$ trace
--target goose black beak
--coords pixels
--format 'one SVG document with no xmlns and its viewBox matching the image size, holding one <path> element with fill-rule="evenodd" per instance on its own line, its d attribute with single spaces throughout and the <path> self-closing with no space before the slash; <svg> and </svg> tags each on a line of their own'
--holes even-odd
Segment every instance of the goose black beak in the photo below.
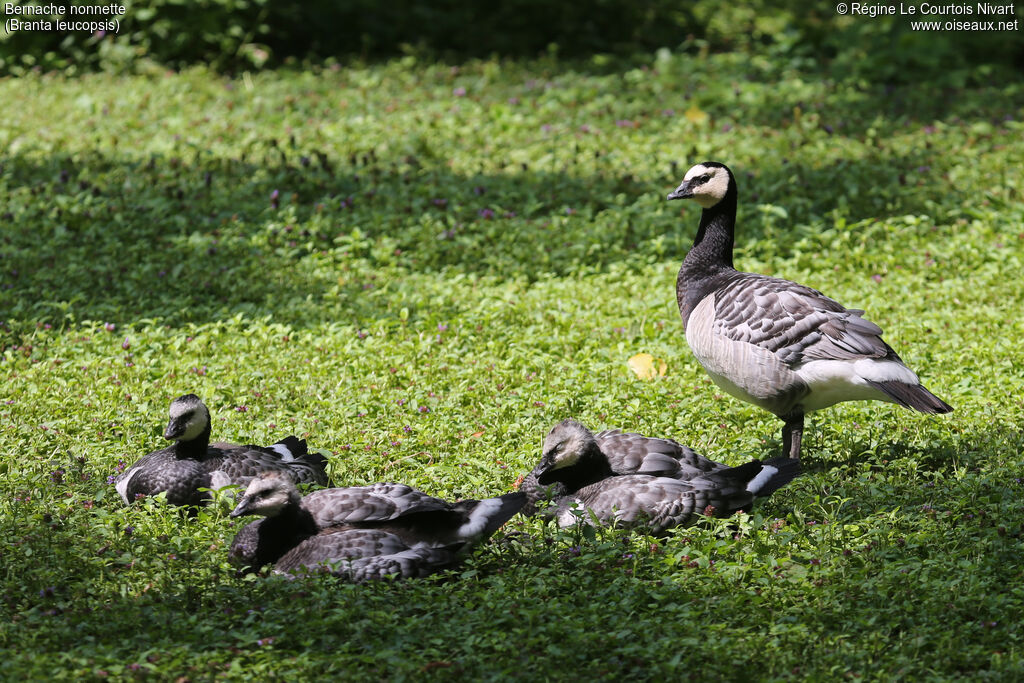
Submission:
<svg viewBox="0 0 1024 683">
<path fill-rule="evenodd" d="M 171 420 L 168 424 L 163 435 L 164 438 L 168 440 L 173 440 L 178 438 L 185 432 L 185 424 L 176 420 Z"/>
<path fill-rule="evenodd" d="M 239 501 L 237 505 L 229 514 L 229 518 L 236 518 L 248 514 L 248 509 L 249 499 L 243 496 L 243 498 Z"/>
<path fill-rule="evenodd" d="M 537 476 L 537 482 L 542 485 L 546 486 L 556 482 L 555 473 L 557 470 L 551 465 L 547 465 Z"/>
<path fill-rule="evenodd" d="M 666 196 L 668 200 L 683 199 L 692 198 L 693 194 L 687 182 L 684 182 L 675 190 Z"/>
</svg>

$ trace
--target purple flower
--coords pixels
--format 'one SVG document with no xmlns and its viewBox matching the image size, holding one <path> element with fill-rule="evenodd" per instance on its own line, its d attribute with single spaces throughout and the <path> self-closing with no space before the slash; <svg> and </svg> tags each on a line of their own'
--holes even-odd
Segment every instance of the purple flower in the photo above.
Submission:
<svg viewBox="0 0 1024 683">
<path fill-rule="evenodd" d="M 276 189 L 271 192 L 270 198 L 270 202 L 273 209 L 278 209 L 280 204 L 279 197 L 279 191 Z"/>
<path fill-rule="evenodd" d="M 618 127 L 628 128 L 632 128 L 636 127 L 635 122 L 625 119 L 616 120 L 615 125 Z"/>
<path fill-rule="evenodd" d="M 437 327 L 438 331 L 439 331 L 443 332 L 448 330 L 449 328 L 450 327 L 446 324 L 442 323 L 438 323 Z"/>
<path fill-rule="evenodd" d="M 538 401 L 534 401 L 533 404 L 534 407 L 542 407 L 545 405 L 544 402 Z"/>
<path fill-rule="evenodd" d="M 130 349 L 131 345 L 128 337 L 126 337 L 122 344 L 122 349 L 126 350 Z"/>
<path fill-rule="evenodd" d="M 406 433 L 410 433 L 413 431 L 412 430 L 411 426 L 407 425 L 406 424 L 403 428 L 403 429 Z"/>
<path fill-rule="evenodd" d="M 117 477 L 117 475 L 111 475 L 107 477 L 107 482 L 108 484 L 112 484 L 116 481 Z"/>
<path fill-rule="evenodd" d="M 515 105 L 519 104 L 520 101 L 518 97 L 509 97 L 507 101 L 509 105 L 515 106 Z"/>
<path fill-rule="evenodd" d="M 124 534 L 127 536 L 131 536 L 134 530 L 134 527 L 129 525 L 124 527 Z M 140 494 L 137 494 L 137 500 Z"/>
<path fill-rule="evenodd" d="M 460 87 L 453 88 L 453 95 L 457 97 L 462 97 L 466 96 L 467 92 L 465 87 Z"/>
<path fill-rule="evenodd" d="M 443 208 L 447 206 L 449 200 L 442 198 L 435 198 L 431 200 L 434 205 Z"/>
<path fill-rule="evenodd" d="M 478 214 L 481 218 L 488 219 L 492 219 L 495 215 L 493 210 L 488 208 L 478 210 Z"/>
<path fill-rule="evenodd" d="M 428 413 L 430 412 L 430 408 L 426 406 L 419 406 L 419 409 L 418 409 L 420 413 Z"/>
<path fill-rule="evenodd" d="M 368 335 L 365 331 L 361 330 L 360 329 L 357 333 L 357 337 L 360 339 L 365 339 Z"/>
</svg>

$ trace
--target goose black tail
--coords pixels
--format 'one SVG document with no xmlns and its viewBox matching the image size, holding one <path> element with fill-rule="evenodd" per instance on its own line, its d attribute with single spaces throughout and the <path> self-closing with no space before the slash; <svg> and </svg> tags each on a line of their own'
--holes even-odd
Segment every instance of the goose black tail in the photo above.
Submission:
<svg viewBox="0 0 1024 683">
<path fill-rule="evenodd" d="M 282 447 L 288 451 L 293 458 L 298 458 L 308 454 L 308 449 L 307 442 L 293 435 L 289 435 L 274 444 L 274 447 Z M 279 452 L 279 448 L 273 448 Z"/>
<path fill-rule="evenodd" d="M 925 413 L 934 414 L 943 414 L 952 412 L 953 408 L 928 390 L 922 385 L 913 385 L 895 381 L 883 381 L 879 382 L 868 380 L 869 384 L 883 392 L 899 405 Z"/>
<path fill-rule="evenodd" d="M 801 473 L 800 460 L 784 457 L 777 457 L 762 462 L 763 465 L 775 468 L 777 471 L 770 476 L 758 490 L 754 492 L 757 497 L 765 497 L 770 495 L 780 488 L 786 485 Z"/>
</svg>

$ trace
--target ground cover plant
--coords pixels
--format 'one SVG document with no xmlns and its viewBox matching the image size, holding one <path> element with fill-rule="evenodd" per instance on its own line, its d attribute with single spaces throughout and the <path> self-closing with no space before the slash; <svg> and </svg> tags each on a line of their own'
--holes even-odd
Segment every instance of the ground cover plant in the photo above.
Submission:
<svg viewBox="0 0 1024 683">
<path fill-rule="evenodd" d="M 478 61 L 460 65 L 423 65 L 410 58 L 381 65 L 220 76 L 199 69 L 145 76 L 28 77 L 0 81 L 0 378 L 0 677 L 6 679 L 303 680 L 320 674 L 351 679 L 875 679 L 1012 678 L 1021 676 L 1022 429 L 1024 204 L 1020 201 L 1024 89 L 1018 80 L 953 90 L 831 81 L 811 65 L 786 66 L 750 55 L 678 56 L 664 50 L 641 64 Z M 426 580 L 363 585 L 236 576 L 225 555 L 235 530 L 226 501 L 189 516 L 150 499 L 122 507 L 107 477 L 158 446 L 169 399 L 191 390 L 213 411 L 215 439 L 266 443 L 292 432 L 330 453 L 332 477 L 339 486 L 397 479 L 446 498 L 498 495 L 536 462 L 546 429 L 562 417 L 676 438 L 711 457 L 734 464 L 778 453 L 776 419 L 718 392 L 689 354 L 673 299 L 675 272 L 697 229 L 698 209 L 663 200 L 691 163 L 711 159 L 729 163 L 741 183 L 736 265 L 810 284 L 867 313 L 930 388 L 957 408 L 953 416 L 930 418 L 874 402 L 843 405 L 812 416 L 805 437 L 806 473 L 749 515 L 699 524 L 658 539 L 603 530 L 557 532 L 534 520 L 516 520 L 458 569 Z M 628 364 L 648 352 L 665 371 L 641 380 Z"/>
</svg>

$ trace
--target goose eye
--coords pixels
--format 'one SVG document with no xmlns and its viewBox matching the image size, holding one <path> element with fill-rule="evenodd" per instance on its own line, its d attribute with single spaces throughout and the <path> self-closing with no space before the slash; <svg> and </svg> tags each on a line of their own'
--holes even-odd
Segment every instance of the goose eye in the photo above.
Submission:
<svg viewBox="0 0 1024 683">
<path fill-rule="evenodd" d="M 701 184 L 706 183 L 709 179 L 710 181 L 710 174 L 704 174 L 698 179 Z"/>
</svg>

